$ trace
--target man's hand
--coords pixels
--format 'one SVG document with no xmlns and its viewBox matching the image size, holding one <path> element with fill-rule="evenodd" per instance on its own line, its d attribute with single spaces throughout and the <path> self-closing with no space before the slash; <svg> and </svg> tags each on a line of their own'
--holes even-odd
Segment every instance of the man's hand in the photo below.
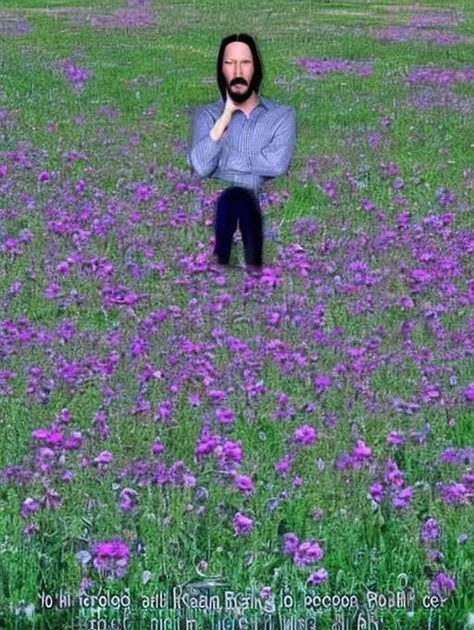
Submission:
<svg viewBox="0 0 474 630">
<path fill-rule="evenodd" d="M 234 102 L 226 89 L 227 97 L 224 110 L 222 114 L 215 124 L 213 128 L 210 133 L 211 138 L 215 141 L 219 141 L 223 136 L 227 128 L 230 123 L 233 113 L 239 109 L 240 109 Z"/>
<path fill-rule="evenodd" d="M 240 107 L 234 102 L 229 94 L 228 90 L 226 90 L 227 97 L 224 110 L 223 115 L 224 116 L 230 120 L 232 118 L 232 114 L 236 111 L 240 109 Z"/>
</svg>

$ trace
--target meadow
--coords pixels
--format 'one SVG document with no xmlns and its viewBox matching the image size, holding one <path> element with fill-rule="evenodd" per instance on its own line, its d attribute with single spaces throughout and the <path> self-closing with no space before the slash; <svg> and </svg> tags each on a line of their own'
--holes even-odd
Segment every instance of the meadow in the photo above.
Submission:
<svg viewBox="0 0 474 630">
<path fill-rule="evenodd" d="M 0 628 L 145 628 L 311 628 L 461 629 L 474 627 L 474 43 L 474 7 L 471 2 L 333 1 L 159 3 L 152 0 L 2 0 L 0 7 L 0 577 Z M 235 235 L 230 268 L 220 268 L 213 260 L 215 202 L 227 183 L 198 177 L 187 166 L 191 111 L 218 100 L 216 61 L 221 38 L 237 31 L 255 36 L 265 64 L 260 96 L 296 107 L 298 140 L 289 173 L 266 184 L 260 199 L 265 227 L 264 266 L 260 277 L 245 272 L 241 233 Z"/>
</svg>

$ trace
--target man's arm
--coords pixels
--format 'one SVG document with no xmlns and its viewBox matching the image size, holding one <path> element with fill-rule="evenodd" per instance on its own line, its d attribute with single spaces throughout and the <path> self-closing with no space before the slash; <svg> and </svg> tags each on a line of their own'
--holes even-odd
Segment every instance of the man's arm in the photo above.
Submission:
<svg viewBox="0 0 474 630">
<path fill-rule="evenodd" d="M 214 122 L 210 113 L 203 109 L 193 114 L 191 137 L 191 145 L 187 160 L 188 165 L 196 171 L 200 177 L 209 177 L 217 168 L 222 147 L 220 140 L 224 131 L 228 124 L 228 120 L 221 118 Z"/>
<path fill-rule="evenodd" d="M 227 169 L 250 173 L 253 175 L 272 178 L 286 174 L 289 168 L 293 154 L 296 140 L 296 115 L 293 107 L 289 107 L 278 126 L 270 143 L 258 152 L 248 155 L 234 150 L 230 151 L 225 164 L 225 168 Z"/>
</svg>

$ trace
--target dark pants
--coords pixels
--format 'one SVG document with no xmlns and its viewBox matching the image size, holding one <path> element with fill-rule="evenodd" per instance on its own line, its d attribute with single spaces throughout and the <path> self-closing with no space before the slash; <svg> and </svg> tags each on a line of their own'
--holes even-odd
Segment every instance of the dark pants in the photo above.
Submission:
<svg viewBox="0 0 474 630">
<path fill-rule="evenodd" d="M 215 243 L 214 254 L 217 258 L 219 264 L 229 264 L 233 238 L 238 221 L 244 247 L 246 264 L 258 267 L 262 267 L 263 231 L 263 220 L 257 195 L 251 190 L 238 186 L 232 186 L 225 189 L 217 200 L 215 223 Z"/>
</svg>

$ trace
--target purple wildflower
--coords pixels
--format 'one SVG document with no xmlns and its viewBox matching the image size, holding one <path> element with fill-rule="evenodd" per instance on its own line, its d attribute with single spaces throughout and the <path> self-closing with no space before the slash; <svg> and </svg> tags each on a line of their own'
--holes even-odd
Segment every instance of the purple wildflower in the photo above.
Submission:
<svg viewBox="0 0 474 630">
<path fill-rule="evenodd" d="M 296 443 L 302 446 L 309 446 L 315 443 L 317 439 L 317 432 L 314 428 L 306 424 L 295 430 L 293 436 Z"/>
<path fill-rule="evenodd" d="M 430 588 L 432 593 L 436 595 L 442 596 L 446 596 L 456 589 L 456 584 L 455 580 L 451 578 L 447 575 L 443 573 L 439 573 L 431 583 Z"/>
<path fill-rule="evenodd" d="M 447 484 L 442 487 L 442 491 L 443 501 L 448 504 L 463 505 L 468 502 L 469 497 L 473 496 L 474 493 L 469 490 L 464 484 L 459 483 L 450 484 L 452 485 Z"/>
<path fill-rule="evenodd" d="M 373 499 L 372 500 L 379 504 L 382 502 L 384 492 L 382 484 L 378 483 L 371 485 L 369 492 L 369 496 Z"/>
<path fill-rule="evenodd" d="M 405 438 L 401 433 L 397 432 L 392 432 L 388 435 L 387 440 L 387 442 L 392 445 L 403 445 L 405 441 Z"/>
<path fill-rule="evenodd" d="M 163 453 L 165 449 L 164 448 L 163 444 L 158 440 L 156 440 L 152 445 L 151 450 L 154 455 L 157 455 Z"/>
<path fill-rule="evenodd" d="M 113 577 L 122 577 L 126 574 L 126 569 L 129 558 L 130 551 L 126 543 L 118 539 L 113 540 L 96 544 L 93 548 L 93 554 L 94 558 L 93 563 L 96 568 L 109 574 Z"/>
<path fill-rule="evenodd" d="M 410 502 L 413 497 L 414 493 L 413 488 L 407 487 L 399 492 L 392 500 L 392 504 L 395 508 L 400 509 L 404 509 L 408 508 Z"/>
<path fill-rule="evenodd" d="M 48 430 L 44 429 L 37 429 L 32 432 L 32 437 L 36 440 L 41 441 L 51 446 L 60 446 L 62 442 L 63 438 L 63 434 L 61 432 Z"/>
<path fill-rule="evenodd" d="M 276 472 L 284 476 L 286 475 L 290 468 L 293 460 L 293 458 L 288 454 L 275 464 L 275 468 Z"/>
<path fill-rule="evenodd" d="M 21 512 L 21 517 L 25 519 L 39 510 L 40 510 L 41 506 L 40 502 L 32 498 L 29 497 L 25 499 L 22 505 Z"/>
<path fill-rule="evenodd" d="M 306 541 L 300 544 L 294 556 L 294 561 L 296 565 L 306 565 L 314 563 L 318 561 L 323 557 L 324 553 L 321 547 L 317 541 Z"/>
<path fill-rule="evenodd" d="M 93 459 L 93 463 L 100 466 L 101 465 L 106 465 L 110 464 L 113 460 L 113 454 L 107 451 L 103 451 L 97 456 Z"/>
<path fill-rule="evenodd" d="M 323 568 L 322 568 L 317 571 L 311 574 L 307 582 L 307 584 L 312 585 L 318 585 L 328 580 L 328 575 L 327 571 Z"/>
<path fill-rule="evenodd" d="M 315 385 L 318 390 L 319 391 L 323 391 L 330 388 L 331 385 L 333 381 L 332 377 L 331 377 L 327 375 L 318 375 L 314 380 Z"/>
<path fill-rule="evenodd" d="M 235 416 L 234 412 L 230 409 L 226 408 L 218 408 L 216 411 L 216 416 L 219 423 L 223 425 L 231 424 L 235 424 Z"/>
<path fill-rule="evenodd" d="M 130 488 L 124 488 L 120 494 L 120 502 L 119 507 L 123 512 L 129 512 L 133 510 L 136 506 L 136 502 L 138 495 L 137 491 Z"/>
<path fill-rule="evenodd" d="M 402 486 L 404 482 L 402 473 L 395 462 L 389 459 L 386 464 L 386 471 L 384 475 L 384 482 L 393 486 L 400 487 Z"/>
<path fill-rule="evenodd" d="M 474 403 L 474 382 L 473 382 L 468 385 L 468 386 L 464 392 L 464 396 L 467 402 L 472 403 Z"/>
<path fill-rule="evenodd" d="M 240 536 L 246 535 L 250 533 L 254 527 L 254 523 L 252 519 L 243 515 L 239 511 L 234 517 L 233 521 L 233 525 L 235 533 Z"/>
<path fill-rule="evenodd" d="M 372 455 L 372 450 L 367 446 L 363 440 L 359 439 L 356 445 L 353 450 L 352 455 L 356 460 L 363 460 L 368 458 Z"/>
<path fill-rule="evenodd" d="M 237 488 L 241 491 L 246 494 L 250 494 L 254 491 L 254 486 L 253 482 L 251 478 L 247 476 L 236 475 L 234 481 Z"/>
<path fill-rule="evenodd" d="M 288 533 L 283 536 L 283 553 L 293 556 L 296 552 L 298 547 L 299 541 L 298 537 L 293 533 Z"/>
<path fill-rule="evenodd" d="M 435 541 L 439 537 L 440 531 L 439 524 L 434 518 L 429 518 L 423 525 L 421 529 L 420 535 L 421 539 L 424 544 L 429 544 Z"/>
</svg>

